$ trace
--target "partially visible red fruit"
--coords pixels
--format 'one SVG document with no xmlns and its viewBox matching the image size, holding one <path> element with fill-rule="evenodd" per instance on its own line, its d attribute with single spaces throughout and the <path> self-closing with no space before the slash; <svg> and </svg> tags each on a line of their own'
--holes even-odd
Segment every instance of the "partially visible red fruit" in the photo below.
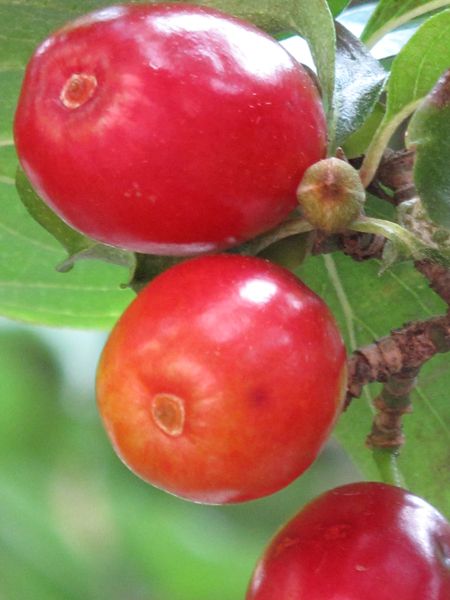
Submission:
<svg viewBox="0 0 450 600">
<path fill-rule="evenodd" d="M 423 499 L 403 489 L 381 483 L 361 482 L 334 489 L 313 500 L 282 529 L 270 544 L 256 566 L 245 600 L 448 600 L 450 596 L 450 526 L 441 514 Z"/>
</svg>

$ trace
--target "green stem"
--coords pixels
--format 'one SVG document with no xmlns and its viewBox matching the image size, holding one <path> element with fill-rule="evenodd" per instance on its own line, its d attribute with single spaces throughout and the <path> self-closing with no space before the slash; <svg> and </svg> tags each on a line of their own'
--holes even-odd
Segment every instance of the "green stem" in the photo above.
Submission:
<svg viewBox="0 0 450 600">
<path fill-rule="evenodd" d="M 399 454 L 397 450 L 389 448 L 380 448 L 374 447 L 372 450 L 372 454 L 383 482 L 389 484 L 405 488 L 405 483 L 398 466 L 398 458 Z"/>
<path fill-rule="evenodd" d="M 361 216 L 352 223 L 350 227 L 353 231 L 376 234 L 383 236 L 393 241 L 401 236 L 411 240 L 411 242 L 416 241 L 416 237 L 406 229 L 396 223 L 371 217 Z"/>
<path fill-rule="evenodd" d="M 273 244 L 285 238 L 303 233 L 307 233 L 313 231 L 315 228 L 304 217 L 298 217 L 284 222 L 274 229 L 255 238 L 235 248 L 231 248 L 231 253 L 237 249 L 241 255 L 242 254 L 255 256 Z"/>
</svg>

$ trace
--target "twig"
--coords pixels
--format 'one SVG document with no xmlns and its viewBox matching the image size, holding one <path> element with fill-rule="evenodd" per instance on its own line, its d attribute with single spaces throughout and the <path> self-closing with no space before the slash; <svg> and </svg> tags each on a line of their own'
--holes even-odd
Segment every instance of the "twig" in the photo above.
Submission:
<svg viewBox="0 0 450 600">
<path fill-rule="evenodd" d="M 436 354 L 450 351 L 450 314 L 422 321 L 415 321 L 407 324 L 402 328 L 393 330 L 391 334 L 357 350 L 348 359 L 349 375 L 347 401 L 348 405 L 352 398 L 360 396 L 364 385 L 373 382 L 386 382 L 391 377 L 409 369 L 419 368 Z"/>
<path fill-rule="evenodd" d="M 401 203 L 417 196 L 413 178 L 413 171 L 415 152 L 411 150 L 404 150 L 395 152 L 389 148 L 385 150 L 379 166 L 373 179 L 366 189 L 369 193 L 396 206 Z M 349 161 L 351 165 L 358 169 L 360 168 L 363 161 L 363 157 L 358 157 Z M 393 191 L 392 197 L 386 193 L 384 187 Z"/>
<path fill-rule="evenodd" d="M 340 251 L 349 256 L 358 263 L 372 258 L 380 260 L 386 239 L 382 236 L 348 230 L 340 234 L 336 234 L 328 237 L 322 232 L 318 232 L 312 252 L 313 255 L 324 254 Z"/>
<path fill-rule="evenodd" d="M 403 369 L 400 373 L 390 376 L 384 385 L 380 394 L 374 399 L 373 404 L 379 411 L 374 420 L 371 434 L 367 437 L 366 444 L 369 448 L 383 448 L 395 450 L 398 453 L 404 444 L 405 438 L 402 429 L 403 414 L 412 413 L 411 398 L 411 393 L 416 385 L 420 367 L 416 367 L 411 369 Z"/>
<path fill-rule="evenodd" d="M 390 152 L 386 154 L 377 171 L 375 181 L 390 189 L 394 192 L 393 201 L 395 205 L 413 198 L 417 196 L 413 178 L 413 170 L 415 154 L 414 151 L 405 150 L 398 152 Z"/>
</svg>

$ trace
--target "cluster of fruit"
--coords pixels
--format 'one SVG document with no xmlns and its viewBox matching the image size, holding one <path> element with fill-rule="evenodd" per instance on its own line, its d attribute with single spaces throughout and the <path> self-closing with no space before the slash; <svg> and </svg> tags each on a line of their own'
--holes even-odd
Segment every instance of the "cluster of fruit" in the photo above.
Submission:
<svg viewBox="0 0 450 600">
<path fill-rule="evenodd" d="M 122 460 L 143 479 L 174 494 L 196 502 L 229 503 L 255 499 L 274 492 L 289 484 L 310 466 L 330 434 L 342 410 L 347 383 L 345 346 L 333 317 L 324 302 L 287 270 L 261 259 L 223 252 L 280 224 L 297 206 L 297 189 L 307 169 L 325 157 L 326 123 L 320 96 L 304 69 L 272 38 L 251 25 L 217 11 L 189 4 L 139 3 L 112 7 L 84 16 L 56 32 L 36 50 L 27 69 L 15 119 L 15 141 L 22 166 L 42 199 L 71 226 L 96 240 L 130 251 L 185 257 L 208 254 L 181 262 L 152 281 L 122 315 L 105 346 L 98 369 L 97 392 L 99 409 L 109 437 Z M 450 528 L 440 515 L 420 499 L 400 489 L 380 484 L 363 483 L 334 490 L 313 502 L 277 536 L 256 568 L 247 599 L 384 600 L 389 598 L 443 600 L 450 597 Z"/>
</svg>

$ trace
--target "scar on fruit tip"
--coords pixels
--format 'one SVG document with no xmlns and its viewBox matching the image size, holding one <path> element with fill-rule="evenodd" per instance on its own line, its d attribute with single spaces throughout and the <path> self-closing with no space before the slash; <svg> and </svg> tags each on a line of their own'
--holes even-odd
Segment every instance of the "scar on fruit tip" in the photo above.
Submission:
<svg viewBox="0 0 450 600">
<path fill-rule="evenodd" d="M 185 417 L 184 402 L 178 397 L 171 394 L 160 393 L 153 396 L 151 407 L 151 413 L 154 422 L 159 429 L 168 435 L 174 437 L 181 435 L 184 427 Z"/>
<path fill-rule="evenodd" d="M 87 102 L 93 95 L 97 86 L 97 80 L 95 76 L 84 73 L 74 73 L 66 81 L 60 95 L 60 100 L 66 108 L 73 109 L 78 108 Z"/>
</svg>

